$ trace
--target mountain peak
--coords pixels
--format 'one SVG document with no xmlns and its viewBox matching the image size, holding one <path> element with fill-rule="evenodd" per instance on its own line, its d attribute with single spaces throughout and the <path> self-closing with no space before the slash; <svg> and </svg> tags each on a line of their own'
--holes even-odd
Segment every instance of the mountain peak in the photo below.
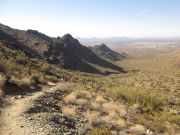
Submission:
<svg viewBox="0 0 180 135">
<path fill-rule="evenodd" d="M 61 38 L 63 39 L 61 39 L 63 44 L 66 46 L 75 46 L 78 45 L 76 46 L 80 45 L 79 41 L 77 39 L 73 38 L 74 37 L 70 34 L 66 34 Z"/>
<path fill-rule="evenodd" d="M 61 38 L 67 38 L 72 39 L 73 38 L 71 34 L 68 33 L 66 34 Z"/>
<path fill-rule="evenodd" d="M 107 47 L 106 44 L 103 43 L 99 46 L 103 46 Z"/>
<path fill-rule="evenodd" d="M 120 54 L 111 49 L 105 44 L 104 43 L 100 45 L 96 45 L 93 47 L 89 47 L 97 56 L 98 54 L 98 56 L 111 61 L 116 61 L 124 59 L 126 57 L 122 54 Z"/>
<path fill-rule="evenodd" d="M 99 45 L 99 48 L 104 49 L 109 49 L 106 44 L 102 43 L 104 44 Z"/>
</svg>

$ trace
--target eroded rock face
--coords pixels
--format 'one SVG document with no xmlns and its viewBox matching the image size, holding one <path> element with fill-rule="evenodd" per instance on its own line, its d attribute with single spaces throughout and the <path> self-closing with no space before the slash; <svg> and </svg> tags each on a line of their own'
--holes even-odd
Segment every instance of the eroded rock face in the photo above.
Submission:
<svg viewBox="0 0 180 135">
<path fill-rule="evenodd" d="M 58 65 L 65 67 L 63 68 L 67 68 L 75 70 L 80 70 L 86 72 L 97 72 L 99 71 L 92 66 L 89 63 L 97 65 L 102 67 L 116 69 L 114 70 L 122 71 L 122 69 L 115 65 L 102 59 L 93 53 L 90 49 L 86 47 L 81 45 L 78 40 L 73 38 L 70 34 L 66 34 L 61 38 L 59 37 L 51 42 L 48 47 L 48 51 L 44 52 L 44 55 L 48 62 L 54 64 L 60 64 Z"/>
</svg>

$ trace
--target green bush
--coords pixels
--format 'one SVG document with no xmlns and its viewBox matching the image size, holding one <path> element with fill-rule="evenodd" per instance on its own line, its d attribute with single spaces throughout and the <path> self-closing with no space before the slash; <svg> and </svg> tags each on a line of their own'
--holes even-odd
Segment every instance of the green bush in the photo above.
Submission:
<svg viewBox="0 0 180 135">
<path fill-rule="evenodd" d="M 18 64 L 26 64 L 26 55 L 23 53 L 18 53 L 16 56 L 16 60 Z"/>
<path fill-rule="evenodd" d="M 45 76 L 45 80 L 48 81 L 54 82 L 58 82 L 58 78 L 57 78 L 54 76 Z"/>
<path fill-rule="evenodd" d="M 119 99 L 124 101 L 130 104 L 139 104 L 141 107 L 152 111 L 153 110 L 161 110 L 164 105 L 166 104 L 166 100 L 159 95 L 159 94 L 154 91 L 144 89 L 140 88 L 136 88 L 121 86 L 123 87 L 116 87 L 108 88 L 108 94 L 112 97 L 116 99 Z"/>
<path fill-rule="evenodd" d="M 7 61 L 5 60 L 1 57 L 0 58 L 0 72 L 5 73 L 5 75 L 8 71 L 9 67 Z"/>
<path fill-rule="evenodd" d="M 105 128 L 95 128 L 91 130 L 85 135 L 113 135 L 109 129 Z"/>
<path fill-rule="evenodd" d="M 172 122 L 177 123 L 175 124 L 180 125 L 180 115 L 173 115 L 169 117 L 169 120 Z"/>
<path fill-rule="evenodd" d="M 41 66 L 41 70 L 44 74 L 51 75 L 52 75 L 53 69 L 53 67 L 52 66 L 47 64 L 43 64 L 42 68 Z"/>
</svg>

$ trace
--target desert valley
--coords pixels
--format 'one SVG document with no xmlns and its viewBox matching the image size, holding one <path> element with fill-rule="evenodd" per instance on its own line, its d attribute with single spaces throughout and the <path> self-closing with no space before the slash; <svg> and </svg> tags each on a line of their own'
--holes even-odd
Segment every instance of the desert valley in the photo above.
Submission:
<svg viewBox="0 0 180 135">
<path fill-rule="evenodd" d="M 108 45 L 104 44 L 89 46 L 82 45 L 78 40 L 67 34 L 62 37 L 52 38 L 34 30 L 30 30 L 24 31 L 11 28 L 2 24 L 0 26 L 0 70 L 1 74 L 0 79 L 1 96 L 0 131 L 2 135 L 11 134 L 25 134 L 29 135 L 44 134 L 83 134 L 92 135 L 101 134 L 105 135 L 114 134 L 136 134 L 140 135 L 144 134 L 151 135 L 158 134 L 162 135 L 171 134 L 179 134 L 180 116 L 180 101 L 179 97 L 180 93 L 180 44 L 172 41 L 165 43 L 150 41 L 145 42 L 140 40 L 130 42 L 120 46 L 117 40 Z"/>
<path fill-rule="evenodd" d="M 180 0 L 0 0 L 0 135 L 180 135 Z"/>
</svg>

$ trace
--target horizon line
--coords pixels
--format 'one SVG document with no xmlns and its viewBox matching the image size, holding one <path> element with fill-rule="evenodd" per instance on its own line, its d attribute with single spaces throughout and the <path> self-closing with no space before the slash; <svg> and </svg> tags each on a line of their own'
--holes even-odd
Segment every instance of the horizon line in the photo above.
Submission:
<svg viewBox="0 0 180 135">
<path fill-rule="evenodd" d="M 25 31 L 29 30 L 33 30 L 38 31 L 38 32 L 46 35 L 50 37 L 61 37 L 65 35 L 68 34 L 70 34 L 75 38 L 80 39 L 102 39 L 115 38 L 119 38 L 134 39 L 180 39 L 180 36 L 136 36 L 138 37 L 132 36 L 73 36 L 74 35 L 69 32 L 62 34 L 63 35 L 61 36 L 60 36 L 61 34 L 56 36 L 50 36 L 49 34 L 45 33 L 42 32 L 37 29 L 30 29 L 32 28 L 25 29 L 17 28 L 4 24 L 0 22 L 0 24 L 4 25 L 5 26 L 9 27 L 13 29 Z"/>
</svg>

